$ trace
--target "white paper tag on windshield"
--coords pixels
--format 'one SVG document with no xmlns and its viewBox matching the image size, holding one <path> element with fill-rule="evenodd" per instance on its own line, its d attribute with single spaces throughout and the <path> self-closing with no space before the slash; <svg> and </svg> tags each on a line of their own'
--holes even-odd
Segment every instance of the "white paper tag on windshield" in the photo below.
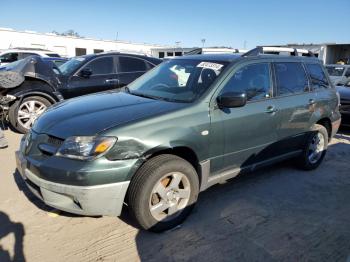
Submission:
<svg viewBox="0 0 350 262">
<path fill-rule="evenodd" d="M 219 70 L 224 66 L 221 64 L 209 62 L 201 62 L 201 63 L 196 66 L 199 67 L 211 69 L 218 71 Z"/>
</svg>

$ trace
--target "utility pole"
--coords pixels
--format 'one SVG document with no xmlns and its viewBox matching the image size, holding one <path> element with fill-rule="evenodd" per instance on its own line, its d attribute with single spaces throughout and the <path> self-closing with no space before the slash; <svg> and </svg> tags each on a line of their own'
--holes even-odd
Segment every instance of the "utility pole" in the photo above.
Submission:
<svg viewBox="0 0 350 262">
<path fill-rule="evenodd" d="M 202 48 L 204 48 L 204 47 L 206 40 L 204 37 L 203 39 L 201 39 L 202 44 Z"/>
<path fill-rule="evenodd" d="M 245 49 L 246 49 L 247 43 L 246 39 L 245 41 L 244 39 L 244 46 L 243 44 L 244 48 Z"/>
</svg>

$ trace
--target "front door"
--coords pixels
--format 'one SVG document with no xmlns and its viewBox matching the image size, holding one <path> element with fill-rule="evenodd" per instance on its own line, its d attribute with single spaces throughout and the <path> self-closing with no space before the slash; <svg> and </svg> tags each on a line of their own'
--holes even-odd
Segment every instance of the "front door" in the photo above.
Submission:
<svg viewBox="0 0 350 262">
<path fill-rule="evenodd" d="M 89 62 L 81 68 L 70 78 L 66 87 L 63 94 L 65 98 L 69 98 L 102 91 L 113 89 L 118 87 L 118 82 L 113 56 L 105 56 L 103 57 L 98 57 Z M 86 69 L 91 72 L 91 76 L 85 76 L 80 73 Z"/>
<path fill-rule="evenodd" d="M 256 63 L 257 62 L 243 65 L 233 72 L 233 75 L 227 80 L 219 94 L 233 92 L 246 92 L 247 96 L 247 103 L 244 107 L 230 108 L 220 108 L 214 107 L 211 111 L 211 133 L 215 135 L 211 141 L 213 150 L 222 149 L 221 155 L 214 156 L 211 160 L 211 172 L 214 173 L 228 169 L 238 169 L 269 158 L 269 151 L 270 147 L 276 140 L 276 135 L 277 121 L 273 96 L 270 64 L 266 62 Z"/>
</svg>

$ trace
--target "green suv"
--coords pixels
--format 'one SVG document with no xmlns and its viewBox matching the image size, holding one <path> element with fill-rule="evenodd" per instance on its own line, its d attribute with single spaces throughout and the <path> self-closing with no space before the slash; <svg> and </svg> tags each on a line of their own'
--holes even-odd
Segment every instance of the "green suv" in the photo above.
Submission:
<svg viewBox="0 0 350 262">
<path fill-rule="evenodd" d="M 187 217 L 197 200 L 198 194 L 211 186 L 246 172 L 290 158 L 296 158 L 299 166 L 307 170 L 317 168 L 324 158 L 329 140 L 336 133 L 340 123 L 339 98 L 319 60 L 293 49 L 290 55 L 277 55 L 276 51 L 265 53 L 263 48 L 257 48 L 243 55 L 193 55 L 167 60 L 130 84 L 122 92 L 112 91 L 76 98 L 54 105 L 36 121 L 31 131 L 22 139 L 20 150 L 16 152 L 18 170 L 32 192 L 48 205 L 68 212 L 90 216 L 101 215 L 119 216 L 124 203 L 141 227 L 154 231 L 162 231 L 176 226 Z"/>
</svg>

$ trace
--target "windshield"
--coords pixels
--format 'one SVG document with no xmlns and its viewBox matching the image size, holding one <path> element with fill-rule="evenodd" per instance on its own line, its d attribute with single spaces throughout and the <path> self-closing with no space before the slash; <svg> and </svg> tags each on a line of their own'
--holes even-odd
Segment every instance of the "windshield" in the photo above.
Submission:
<svg viewBox="0 0 350 262">
<path fill-rule="evenodd" d="M 132 83 L 128 87 L 129 92 L 136 95 L 176 102 L 192 102 L 202 95 L 211 85 L 224 69 L 228 63 L 226 62 L 209 62 L 196 60 L 178 59 L 172 59 L 161 64 Z"/>
<path fill-rule="evenodd" d="M 345 69 L 345 67 L 337 66 L 327 66 L 326 68 L 328 72 L 329 75 L 332 76 L 342 76 Z"/>
<path fill-rule="evenodd" d="M 85 57 L 76 57 L 78 58 L 73 58 L 68 61 L 65 63 L 59 66 L 59 68 L 60 72 L 64 75 L 68 75 L 74 72 L 86 59 Z"/>
</svg>

